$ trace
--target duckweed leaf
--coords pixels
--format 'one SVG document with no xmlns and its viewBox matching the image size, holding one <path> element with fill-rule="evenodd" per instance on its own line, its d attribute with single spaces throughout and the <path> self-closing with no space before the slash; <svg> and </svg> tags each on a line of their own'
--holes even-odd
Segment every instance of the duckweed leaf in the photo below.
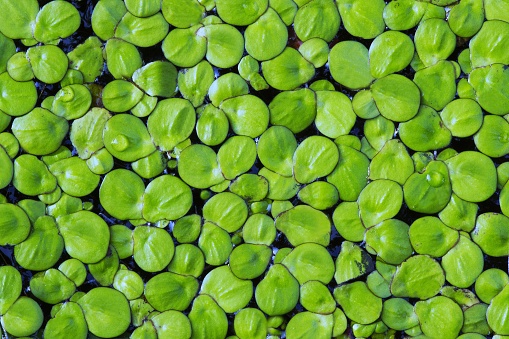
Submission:
<svg viewBox="0 0 509 339">
<path fill-rule="evenodd" d="M 188 138 L 192 132 L 196 121 L 196 114 L 194 108 L 188 100 L 176 98 L 159 101 L 154 110 L 150 115 L 147 122 L 148 131 L 155 145 L 162 151 L 171 151 L 181 142 Z"/>
<path fill-rule="evenodd" d="M 399 264 L 411 256 L 413 251 L 409 237 L 409 227 L 405 222 L 395 219 L 390 219 L 381 222 L 373 227 L 367 229 L 365 234 L 366 250 L 380 257 L 386 263 L 395 265 Z"/>
<path fill-rule="evenodd" d="M 242 279 L 252 279 L 256 278 L 265 272 L 272 255 L 272 251 L 268 246 L 252 244 L 241 244 L 233 249 L 229 259 L 230 268 L 234 275 Z"/>
<path fill-rule="evenodd" d="M 203 25 L 196 25 L 186 29 L 172 29 L 163 41 L 162 48 L 164 55 L 168 60 L 176 66 L 183 67 L 192 67 L 199 63 L 205 56 L 207 52 L 207 39 L 199 33 Z"/>
<path fill-rule="evenodd" d="M 465 99 L 456 99 L 447 104 L 440 113 L 440 115 L 445 126 L 450 130 L 452 135 L 456 137 L 467 137 L 472 135 L 477 132 L 483 123 L 483 118 L 482 109 L 475 100 L 463 98 Z"/>
<path fill-rule="evenodd" d="M 70 133 L 70 137 L 74 147 L 76 147 L 79 156 L 83 159 L 88 159 L 94 153 L 101 149 L 104 145 L 102 135 L 106 122 L 111 116 L 107 110 L 98 108 L 93 108 L 81 118 L 73 121 Z"/>
<path fill-rule="evenodd" d="M 87 112 L 91 105 L 92 101 L 92 95 L 88 88 L 80 84 L 72 84 L 64 87 L 58 91 L 52 103 L 51 110 L 55 115 L 62 117 L 68 120 L 76 119 L 82 117 Z"/>
<path fill-rule="evenodd" d="M 492 115 L 488 115 L 483 118 L 482 126 L 474 136 L 474 141 L 477 148 L 484 154 L 494 158 L 501 157 L 509 153 L 509 124 L 503 117 Z"/>
<path fill-rule="evenodd" d="M 0 299 L 0 314 L 4 315 L 19 297 L 21 293 L 22 288 L 22 284 L 21 275 L 17 269 L 12 266 L 6 266 L 0 266 L 0 288 L 2 292 Z"/>
<path fill-rule="evenodd" d="M 463 324 L 463 314 L 461 309 L 458 304 L 446 297 L 438 296 L 428 300 L 416 302 L 415 311 L 420 322 L 423 333 L 428 336 L 439 336 L 442 338 L 457 338 Z"/>
<path fill-rule="evenodd" d="M 399 132 L 401 141 L 409 148 L 416 151 L 426 151 L 438 149 L 448 146 L 452 138 L 451 133 L 443 123 L 438 113 L 432 108 L 424 105 L 419 108 L 417 115 L 410 120 L 399 124 Z"/>
<path fill-rule="evenodd" d="M 59 231 L 64 239 L 65 248 L 70 256 L 88 264 L 97 262 L 105 257 L 108 247 L 110 235 L 108 227 L 105 221 L 97 215 L 88 211 L 79 211 L 75 213 L 58 217 L 56 219 Z"/>
<path fill-rule="evenodd" d="M 139 47 L 150 47 L 162 41 L 167 35 L 169 30 L 169 26 L 161 13 L 157 13 L 152 16 L 144 18 L 140 18 L 135 16 L 130 13 L 126 13 L 115 28 L 115 37 L 122 39 Z"/>
<path fill-rule="evenodd" d="M 50 2 L 41 8 L 36 18 L 33 34 L 34 38 L 40 42 L 48 43 L 61 38 L 65 38 L 73 34 L 80 27 L 81 19 L 78 10 L 71 4 L 66 2 L 62 3 L 58 2 Z"/>
<path fill-rule="evenodd" d="M 366 283 L 359 281 L 343 285 L 334 289 L 334 297 L 338 303 L 342 308 L 347 316 L 347 317 L 360 324 L 368 324 L 374 322 L 380 315 L 382 311 L 382 299 L 374 295 L 367 287 Z"/>
<path fill-rule="evenodd" d="M 8 72 L 0 73 L 0 86 L 2 89 L 0 99 L 0 110 L 11 116 L 21 116 L 31 111 L 35 106 L 37 99 L 37 93 L 35 85 L 32 81 L 18 82 L 12 79 Z"/>
<path fill-rule="evenodd" d="M 256 159 L 256 144 L 250 137 L 244 136 L 233 136 L 224 143 L 219 150 L 217 156 L 217 160 L 225 179 L 231 180 L 243 173 L 249 171 L 254 164 Z"/>
<path fill-rule="evenodd" d="M 374 100 L 381 114 L 386 118 L 398 122 L 410 120 L 418 113 L 420 102 L 419 96 L 420 96 L 418 87 L 410 80 L 398 74 L 391 74 L 375 81 L 371 87 L 371 92 Z"/>
<path fill-rule="evenodd" d="M 299 185 L 293 177 L 285 177 L 271 171 L 264 167 L 257 173 L 267 179 L 269 187 L 269 191 L 267 197 L 268 199 L 283 200 L 290 199 L 296 195 L 299 189 Z"/>
<path fill-rule="evenodd" d="M 286 127 L 294 133 L 299 133 L 311 125 L 315 118 L 316 114 L 316 98 L 314 92 L 308 89 L 304 88 L 292 91 L 284 91 L 275 96 L 269 105 L 270 113 L 270 123 L 273 125 L 280 125 Z"/>
<path fill-rule="evenodd" d="M 391 283 L 391 291 L 394 296 L 399 297 L 403 297 L 418 298 L 422 300 L 430 298 L 438 294 L 445 281 L 445 275 L 439 263 L 428 256 L 424 255 L 414 255 L 398 266 L 397 270 Z"/>
<path fill-rule="evenodd" d="M 450 173 L 452 188 L 453 192 L 461 198 L 467 201 L 478 202 L 486 200 L 495 193 L 497 181 L 496 170 L 491 159 L 481 153 L 472 151 L 465 151 L 445 161 Z"/>
<path fill-rule="evenodd" d="M 353 89 L 361 89 L 369 86 L 373 79 L 370 72 L 368 50 L 365 46 L 358 42 L 354 41 L 343 41 L 336 44 L 331 50 L 329 54 L 329 62 L 330 72 L 334 80 L 347 87 Z"/>
<path fill-rule="evenodd" d="M 243 338 L 262 339 L 266 337 L 267 331 L 267 320 L 265 314 L 256 308 L 246 308 L 239 311 L 235 316 L 234 321 L 234 325 L 235 333 L 239 336 Z"/>
<path fill-rule="evenodd" d="M 104 53 L 107 64 L 107 67 L 110 73 L 117 79 L 126 78 L 130 78 L 136 70 L 142 67 L 142 61 L 140 53 L 133 44 L 124 41 L 120 39 L 108 39 L 105 46 Z"/>
<path fill-rule="evenodd" d="M 123 333 L 128 327 L 130 323 L 130 317 L 131 313 L 127 300 L 123 294 L 111 288 L 103 287 L 98 287 L 91 290 L 81 298 L 77 302 L 81 307 L 85 316 L 89 331 L 93 334 L 105 338 L 113 338 Z"/>
<path fill-rule="evenodd" d="M 507 85 L 509 82 L 509 73 L 502 64 L 494 64 L 489 66 L 477 68 L 472 71 L 469 76 L 469 82 L 472 86 L 475 92 L 475 96 L 477 101 L 483 109 L 492 114 L 503 115 L 509 113 L 509 111 L 506 106 L 509 101 L 509 94 L 507 89 Z"/>
<path fill-rule="evenodd" d="M 394 31 L 387 31 L 375 38 L 371 44 L 369 50 L 369 65 L 372 76 L 376 78 L 380 78 L 403 69 L 409 65 L 414 53 L 414 46 L 412 40 L 406 35 L 400 32 Z"/>
<path fill-rule="evenodd" d="M 133 73 L 132 78 L 134 83 L 146 93 L 151 96 L 169 97 L 173 97 L 177 84 L 177 70 L 171 63 L 163 61 L 157 61 L 147 64 Z"/>
<path fill-rule="evenodd" d="M 364 0 L 340 0 L 337 5 L 346 30 L 352 35 L 358 37 L 365 39 L 372 39 L 382 33 L 385 27 L 385 24 L 383 18 L 383 12 L 385 4 L 383 1 L 379 0 L 372 2 Z"/>
<path fill-rule="evenodd" d="M 268 8 L 266 12 L 253 23 L 247 27 L 244 33 L 246 50 L 255 60 L 263 61 L 271 59 L 279 55 L 285 49 L 288 38 L 288 32 L 287 28 L 277 13 L 272 8 Z"/>
<path fill-rule="evenodd" d="M 316 281 L 310 281 L 303 284 L 300 289 L 300 302 L 306 310 L 316 313 L 325 314 L 330 314 L 334 312 L 336 305 L 336 303 L 331 293 L 325 285 L 320 282 Z"/>
<path fill-rule="evenodd" d="M 301 312 L 291 318 L 286 328 L 286 330 L 288 337 L 313 338 L 327 338 L 332 336 L 333 320 L 333 316 L 329 314 L 329 315 L 318 314 L 310 312 Z"/>
<path fill-rule="evenodd" d="M 243 199 L 249 202 L 256 201 L 260 201 L 264 199 L 267 195 L 269 186 L 267 179 L 259 175 L 253 174 L 243 174 L 236 179 L 232 182 L 229 188 L 231 192 L 239 196 Z"/>
<path fill-rule="evenodd" d="M 415 251 L 420 254 L 426 254 L 435 257 L 442 257 L 459 241 L 459 233 L 456 231 L 448 227 L 438 218 L 431 216 L 427 216 L 415 220 L 410 227 L 409 232 L 410 241 Z"/>
<path fill-rule="evenodd" d="M 247 305 L 253 294 L 253 289 L 252 282 L 248 280 L 243 280 L 236 277 L 228 266 L 221 266 L 216 268 L 206 275 L 203 281 L 200 292 L 202 294 L 206 294 L 211 296 L 225 312 L 230 313 L 236 312 Z"/>
<path fill-rule="evenodd" d="M 480 274 L 475 284 L 475 289 L 476 293 L 480 300 L 486 303 L 490 303 L 494 297 L 504 290 L 505 286 L 509 284 L 509 277 L 506 272 L 496 268 L 490 268 Z"/>
<path fill-rule="evenodd" d="M 33 196 L 41 194 L 53 192 L 57 186 L 56 178 L 52 175 L 44 163 L 36 158 L 35 156 L 28 154 L 24 154 L 17 157 L 14 162 L 14 173 L 12 182 L 15 188 L 20 192 L 24 194 Z"/>
<path fill-rule="evenodd" d="M 60 338 L 64 338 L 69 335 L 73 336 L 75 338 L 86 338 L 88 333 L 88 329 L 83 312 L 78 304 L 74 302 L 66 302 L 58 305 L 58 310 L 47 323 L 43 334 L 45 337 Z"/>
<path fill-rule="evenodd" d="M 242 57 L 244 49 L 244 37 L 235 27 L 225 24 L 214 24 L 203 27 L 198 31 L 198 35 L 206 37 L 207 41 L 207 46 L 206 59 L 214 66 L 222 68 L 228 68 L 236 65 Z"/>
<path fill-rule="evenodd" d="M 104 107 L 110 111 L 115 112 L 124 112 L 129 110 L 135 106 L 141 100 L 143 96 L 143 92 L 137 87 L 133 83 L 123 80 L 115 80 L 108 83 L 104 88 L 102 94 L 102 98 Z"/>
<path fill-rule="evenodd" d="M 173 309 L 181 311 L 185 310 L 190 304 L 198 290 L 199 285 L 197 281 L 194 277 L 181 275 L 169 272 L 164 272 L 155 276 L 148 281 L 145 286 L 145 296 L 148 302 L 157 310 L 161 312 Z"/>
<path fill-rule="evenodd" d="M 456 93 L 456 76 L 454 64 L 447 61 L 440 61 L 433 65 L 419 70 L 415 74 L 414 79 L 414 83 L 418 86 L 421 93 L 422 104 L 429 106 L 436 110 L 441 110 L 453 99 Z"/>
<path fill-rule="evenodd" d="M 458 243 L 446 254 L 442 258 L 442 266 L 446 274 L 446 279 L 451 285 L 462 288 L 466 288 L 473 284 L 483 269 L 484 263 L 483 253 L 479 247 L 468 238 L 464 236 L 460 236 Z"/>
<path fill-rule="evenodd" d="M 204 106 L 198 117 L 198 120 L 196 124 L 196 132 L 201 142 L 206 145 L 211 146 L 215 146 L 221 144 L 226 139 L 229 129 L 229 123 L 227 118 L 223 111 L 210 104 Z"/>
<path fill-rule="evenodd" d="M 193 201 L 191 189 L 179 178 L 169 175 L 164 175 L 155 179 L 148 184 L 146 188 L 144 197 L 143 216 L 147 221 L 155 222 L 162 219 L 169 220 L 175 220 L 185 215 L 190 208 Z"/>
<path fill-rule="evenodd" d="M 296 50 L 290 47 L 286 47 L 283 52 L 276 57 L 270 60 L 262 62 L 262 71 L 266 81 L 272 87 L 279 90 L 292 90 L 309 81 L 315 75 L 315 69 L 313 65 L 303 58 L 301 54 Z"/>
<path fill-rule="evenodd" d="M 416 314 L 415 314 L 413 305 L 406 300 L 401 298 L 391 298 L 384 301 L 383 306 L 381 317 L 383 322 L 389 327 L 399 331 L 406 330 L 415 326 L 419 325 L 418 319 Z"/>
<path fill-rule="evenodd" d="M 442 161 L 431 161 L 421 173 L 415 172 L 408 178 L 403 187 L 403 191 L 406 204 L 412 210 L 418 212 L 431 214 L 439 212 L 448 204 L 452 192 L 451 187 L 451 183 L 447 167 Z"/>
<path fill-rule="evenodd" d="M 140 17 L 145 17 L 153 15 L 157 13 L 161 9 L 161 5 L 160 1 L 156 0 L 147 0 L 140 2 L 133 0 L 126 0 L 125 5 L 128 11 L 134 15 Z"/>
<path fill-rule="evenodd" d="M 243 238 L 246 243 L 257 244 L 262 244 L 270 246 L 274 240 L 276 236 L 276 229 L 274 225 L 274 221 L 268 216 L 264 214 L 252 214 L 246 221 L 244 225 L 242 230 L 243 234 Z"/>
<path fill-rule="evenodd" d="M 392 30 L 406 30 L 415 27 L 420 21 L 427 9 L 427 3 L 413 0 L 408 0 L 406 1 L 400 1 L 392 3 L 388 3 L 385 7 L 383 13 L 383 18 L 387 26 Z"/>
<path fill-rule="evenodd" d="M 482 252 L 494 257 L 505 256 L 509 251 L 506 240 L 509 235 L 509 218 L 502 214 L 488 212 L 490 213 L 484 213 L 478 216 L 475 224 L 475 228 L 471 234 L 473 240 L 482 250 Z"/>
<path fill-rule="evenodd" d="M 380 115 L 375 118 L 367 120 L 364 125 L 364 133 L 366 140 L 369 144 L 375 151 L 379 151 L 383 147 L 385 143 L 393 137 L 395 131 L 395 127 L 393 122 Z"/>
<path fill-rule="evenodd" d="M 296 180 L 301 183 L 309 183 L 320 177 L 330 174 L 338 162 L 339 158 L 339 152 L 337 147 L 333 142 L 326 138 L 321 136 L 312 136 L 307 138 L 299 145 L 295 151 L 293 159 L 294 167 L 294 175 Z"/>
<path fill-rule="evenodd" d="M 403 185 L 408 178 L 414 171 L 414 164 L 404 145 L 396 139 L 386 141 L 383 147 L 375 156 L 372 160 L 369 166 L 369 175 L 371 180 L 382 179 L 389 179 L 395 181 L 401 185 Z"/>
<path fill-rule="evenodd" d="M 2 325 L 6 332 L 14 336 L 19 337 L 29 336 L 33 334 L 42 326 L 44 318 L 43 311 L 37 302 L 30 298 L 25 296 L 22 296 L 16 300 L 2 318 Z"/>
<path fill-rule="evenodd" d="M 205 264 L 203 252 L 196 246 L 192 244 L 181 244 L 175 247 L 175 253 L 167 269 L 171 272 L 183 275 L 190 275 L 197 278 L 202 274 Z"/>
<path fill-rule="evenodd" d="M 472 38 L 469 45 L 470 49 L 470 56 L 473 68 L 488 66 L 496 63 L 507 64 L 509 63 L 508 56 L 504 52 L 508 47 L 507 42 L 507 38 L 509 35 L 509 23 L 502 21 L 494 20 L 496 21 L 487 21 L 483 23 L 481 28 L 477 34 Z"/>
<path fill-rule="evenodd" d="M 251 95 L 244 95 L 222 101 L 219 107 L 225 114 L 228 118 L 231 128 L 235 134 L 248 136 L 254 138 L 260 136 L 267 128 L 269 121 L 269 110 L 266 104 L 258 97 Z"/>
<path fill-rule="evenodd" d="M 445 224 L 451 228 L 456 229 L 462 231 L 470 232 L 474 229 L 477 215 L 478 208 L 477 204 L 463 200 L 453 193 L 449 202 L 447 205 L 438 215 Z"/>
<path fill-rule="evenodd" d="M 256 0 L 246 4 L 244 2 L 237 0 L 218 0 L 216 3 L 216 7 L 218 14 L 222 20 L 232 25 L 241 26 L 245 26 L 251 24 L 257 20 L 267 9 L 269 1 L 267 0 Z"/>
<path fill-rule="evenodd" d="M 316 209 L 320 210 L 324 210 L 333 207 L 339 200 L 339 195 L 337 190 L 334 185 L 326 182 L 321 181 L 317 181 L 310 184 L 301 189 L 298 194 L 299 199 L 306 204 Z"/>
<path fill-rule="evenodd" d="M 32 292 L 36 297 L 44 302 L 51 304 L 56 304 L 70 297 L 74 293 L 76 288 L 73 282 L 66 277 L 61 271 L 51 268 L 46 271 L 35 274 L 30 281 L 30 288 Z"/>
<path fill-rule="evenodd" d="M 14 119 L 12 127 L 13 134 L 15 135 L 23 149 L 28 152 L 35 155 L 45 155 L 56 151 L 62 142 L 69 129 L 69 126 L 65 119 L 56 116 L 46 109 L 40 108 L 35 108 L 27 115 Z"/>
<path fill-rule="evenodd" d="M 3 148 L 0 148 L 0 166 L 3 170 L 0 174 L 0 189 L 2 189 L 8 186 L 11 182 L 13 177 L 14 169 L 12 160 Z"/>
<path fill-rule="evenodd" d="M 95 190 L 99 183 L 100 176 L 90 171 L 85 161 L 77 157 L 71 157 L 69 158 L 60 160 L 50 165 L 49 168 L 50 172 L 56 177 L 59 187 L 66 193 L 73 196 L 78 197 L 86 196 Z"/>
<path fill-rule="evenodd" d="M 315 68 L 319 68 L 325 65 L 328 60 L 328 56 L 330 49 L 326 41 L 319 38 L 311 38 L 305 42 L 299 47 L 299 51 L 306 60 L 312 63 Z M 310 86 L 311 89 L 316 90 L 323 89 L 317 86 L 321 83 L 319 81 L 314 88 Z M 331 90 L 330 87 L 326 89 Z M 327 84 L 331 85 L 330 82 Z M 321 84 L 325 85 L 326 83 Z M 333 91 L 333 85 L 332 88 Z"/>
<path fill-rule="evenodd" d="M 328 42 L 332 40 L 338 31 L 341 20 L 337 7 L 333 1 L 327 0 L 313 0 L 300 7 L 296 14 L 294 21 L 294 25 L 295 31 L 300 40 L 305 41 L 315 37 L 320 38 Z"/>
<path fill-rule="evenodd" d="M 88 265 L 89 271 L 96 281 L 102 286 L 108 286 L 112 285 L 115 275 L 119 269 L 119 258 L 117 253 L 114 247 L 110 247 L 108 253 L 103 259 L 96 263 Z"/>
<path fill-rule="evenodd" d="M 338 285 L 366 274 L 373 270 L 373 261 L 369 255 L 360 247 L 349 241 L 344 241 L 341 245 L 340 251 L 335 263 L 336 271 L 335 269 L 334 279 Z"/>
<path fill-rule="evenodd" d="M 135 261 L 140 268 L 147 272 L 157 272 L 163 270 L 170 262 L 174 254 L 174 245 L 172 237 L 167 230 L 155 227 L 139 226 L 134 229 L 133 234 L 134 249 L 133 256 Z"/>
<path fill-rule="evenodd" d="M 359 214 L 359 208 L 357 202 L 348 202 L 344 201 L 339 204 L 334 211 L 332 218 L 335 227 L 339 234 L 348 241 L 357 242 L 361 242 L 364 238 L 365 228 L 361 221 Z"/>
<path fill-rule="evenodd" d="M 314 280 L 327 284 L 332 280 L 334 273 L 334 263 L 331 256 L 324 247 L 318 244 L 310 242 L 298 245 L 287 255 L 283 258 L 282 263 L 301 285 L 309 281 Z"/>
<path fill-rule="evenodd" d="M 356 118 L 350 99 L 342 93 L 333 91 L 316 91 L 317 109 L 315 124 L 318 130 L 324 135 L 330 138 L 336 138 L 341 135 L 345 135 L 349 133 L 355 124 Z"/>
<path fill-rule="evenodd" d="M 225 313 L 209 295 L 200 295 L 195 298 L 189 315 L 192 331 L 192 338 L 195 339 L 218 338 L 226 337 L 228 326 L 228 321 Z"/>
<path fill-rule="evenodd" d="M 167 22 L 173 26 L 180 28 L 187 28 L 193 25 L 197 24 L 203 19 L 204 15 L 205 9 L 198 1 L 194 0 L 176 1 L 178 0 L 163 0 L 161 3 L 161 7 L 162 13 Z M 158 9 L 153 13 L 155 14 Z"/>
<path fill-rule="evenodd" d="M 203 251 L 205 258 L 207 264 L 216 266 L 223 265 L 227 260 L 232 250 L 233 246 L 231 239 L 227 231 L 210 222 L 204 222 L 198 242 L 199 248 Z"/>
<path fill-rule="evenodd" d="M 185 243 L 191 243 L 198 239 L 201 227 L 202 220 L 200 216 L 196 214 L 193 214 L 183 217 L 176 221 L 173 230 L 173 235 L 178 242 L 182 244 Z"/>
<path fill-rule="evenodd" d="M 281 214 L 276 218 L 275 223 L 277 229 L 283 232 L 293 246 L 296 246 L 307 242 L 311 242 L 325 246 L 329 245 L 331 228 L 330 222 L 324 213 L 305 205 L 299 205 Z"/>
<path fill-rule="evenodd" d="M 403 199 L 403 192 L 400 185 L 392 181 L 384 179 L 380 179 L 370 183 L 364 188 L 359 196 L 358 200 L 360 217 L 366 227 L 369 227 L 375 225 L 384 220 L 394 217 L 399 211 L 401 207 Z"/>
<path fill-rule="evenodd" d="M 484 7 L 483 2 L 475 0 L 470 0 L 459 3 L 457 6 L 452 7 L 448 20 L 451 29 L 458 37 L 472 37 L 482 26 L 484 19 Z"/>
<path fill-rule="evenodd" d="M 438 61 L 447 59 L 455 49 L 456 45 L 456 37 L 445 20 L 438 18 L 429 18 L 429 19 L 421 21 L 416 31 L 414 40 L 416 51 L 425 66 L 431 66 L 438 62 Z"/>
<path fill-rule="evenodd" d="M 38 46 L 30 48 L 26 51 L 26 56 L 29 61 L 35 77 L 41 81 L 50 84 L 56 83 L 63 79 L 68 67 L 69 62 L 64 52 L 58 47 L 51 45 L 45 46 Z M 75 10 L 73 5 L 69 6 Z"/>
<path fill-rule="evenodd" d="M 464 311 L 464 321 L 462 329 L 463 333 L 473 332 L 477 331 L 477 337 L 489 334 L 491 330 L 487 322 L 486 313 L 488 305 L 481 303 L 477 303 Z"/>
<path fill-rule="evenodd" d="M 193 67 L 188 69 L 181 70 L 178 74 L 178 87 L 183 97 L 191 102 L 194 107 L 200 106 L 203 102 L 209 88 L 214 80 L 214 72 L 212 66 L 207 61 L 203 60 Z"/>
<path fill-rule="evenodd" d="M 216 195 L 207 201 L 203 208 L 203 216 L 205 220 L 212 222 L 231 233 L 236 231 L 242 226 L 246 219 L 248 214 L 247 206 L 243 199 L 235 194 L 227 192 L 224 192 Z"/>
<path fill-rule="evenodd" d="M 157 337 L 173 336 L 177 339 L 183 339 L 191 337 L 191 325 L 189 320 L 183 313 L 176 311 L 169 310 L 161 313 L 155 316 L 151 319 L 153 325 L 157 331 Z"/>
<path fill-rule="evenodd" d="M 196 144 L 198 145 L 192 145 L 184 149 L 181 153 L 178 162 L 178 172 L 182 180 L 192 187 L 199 188 L 206 188 L 218 184 L 224 180 L 217 159 L 216 153 L 208 146 Z"/>
<path fill-rule="evenodd" d="M 284 126 L 272 126 L 265 131 L 259 138 L 257 148 L 258 156 L 263 165 L 269 169 L 283 176 L 291 176 L 293 173 L 293 155 L 297 147 L 297 142 L 292 132 Z"/>
<path fill-rule="evenodd" d="M 25 240 L 14 247 L 14 256 L 19 264 L 26 269 L 40 271 L 51 268 L 59 260 L 64 248 L 64 240 L 58 232 L 57 226 L 53 218 L 46 216 L 41 216 L 36 221 L 32 231 Z"/>
<path fill-rule="evenodd" d="M 363 189 L 367 184 L 369 160 L 364 154 L 348 146 L 339 145 L 338 147 L 340 156 L 337 164 L 332 173 L 327 176 L 327 181 L 335 186 L 338 190 L 340 199 L 346 201 L 355 201 Z"/>
<path fill-rule="evenodd" d="M 106 123 L 103 134 L 103 138 L 105 146 L 110 153 L 115 157 L 123 161 L 134 161 L 146 156 L 155 151 L 155 147 L 150 138 L 150 136 L 146 126 L 139 118 L 126 114 L 117 114 L 108 120 Z"/>
<path fill-rule="evenodd" d="M 74 285 L 78 287 L 83 284 L 87 276 L 87 272 L 84 264 L 80 261 L 76 259 L 71 258 L 66 260 L 58 266 L 58 270 L 62 272 L 68 278 L 74 283 Z"/>
<path fill-rule="evenodd" d="M 282 264 L 276 264 L 271 266 L 267 274 L 257 286 L 255 292 L 255 296 L 256 302 L 260 309 L 261 310 L 270 316 L 279 315 L 283 315 L 289 312 L 297 305 L 299 298 L 299 283 Z"/>
<path fill-rule="evenodd" d="M 2 3 L 3 10 L 0 15 L 0 30 L 2 34 L 11 39 L 23 39 L 32 38 L 32 32 L 39 9 L 38 1 L 32 0 L 24 0 L 20 1 L 10 0 L 4 0 Z"/>
<path fill-rule="evenodd" d="M 114 217 L 122 220 L 135 219 L 141 218 L 142 214 L 143 196 L 145 189 L 145 185 L 139 176 L 132 172 L 124 169 L 115 169 L 106 175 L 103 180 L 99 192 L 100 202 L 107 212 Z"/>
</svg>

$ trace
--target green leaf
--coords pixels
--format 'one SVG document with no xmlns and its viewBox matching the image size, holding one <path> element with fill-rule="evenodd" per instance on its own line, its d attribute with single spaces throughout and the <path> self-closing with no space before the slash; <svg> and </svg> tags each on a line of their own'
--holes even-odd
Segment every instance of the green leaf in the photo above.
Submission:
<svg viewBox="0 0 509 339">
<path fill-rule="evenodd" d="M 121 335 L 129 326 L 131 318 L 131 314 L 128 302 L 123 294 L 111 288 L 103 287 L 98 287 L 91 290 L 76 302 L 81 306 L 90 332 L 95 335 L 104 338 L 112 338 Z"/>
</svg>

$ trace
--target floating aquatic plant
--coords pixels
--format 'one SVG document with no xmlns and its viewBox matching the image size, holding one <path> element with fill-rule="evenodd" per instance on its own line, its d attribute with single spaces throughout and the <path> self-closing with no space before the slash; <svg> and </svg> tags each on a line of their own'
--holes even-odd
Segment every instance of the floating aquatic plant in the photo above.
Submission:
<svg viewBox="0 0 509 339">
<path fill-rule="evenodd" d="M 509 254 L 509 70 L 509 2 L 490 0 L 249 0 L 113 0 L 69 1 L 0 0 L 0 333 L 1 337 L 66 338 L 261 338 L 502 338 L 509 335 L 509 281 L 507 262 Z"/>
</svg>

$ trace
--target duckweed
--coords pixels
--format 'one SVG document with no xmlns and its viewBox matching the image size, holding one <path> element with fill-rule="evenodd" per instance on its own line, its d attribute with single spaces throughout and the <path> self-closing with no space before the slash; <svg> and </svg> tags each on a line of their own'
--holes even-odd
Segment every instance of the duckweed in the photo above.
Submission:
<svg viewBox="0 0 509 339">
<path fill-rule="evenodd" d="M 507 159 L 509 152 L 509 7 L 506 1 L 484 0 L 249 0 L 90 0 L 86 1 L 0 0 L 0 337 L 79 338 L 275 339 L 382 338 L 502 338 L 508 336 L 509 288 L 509 192 Z"/>
</svg>

